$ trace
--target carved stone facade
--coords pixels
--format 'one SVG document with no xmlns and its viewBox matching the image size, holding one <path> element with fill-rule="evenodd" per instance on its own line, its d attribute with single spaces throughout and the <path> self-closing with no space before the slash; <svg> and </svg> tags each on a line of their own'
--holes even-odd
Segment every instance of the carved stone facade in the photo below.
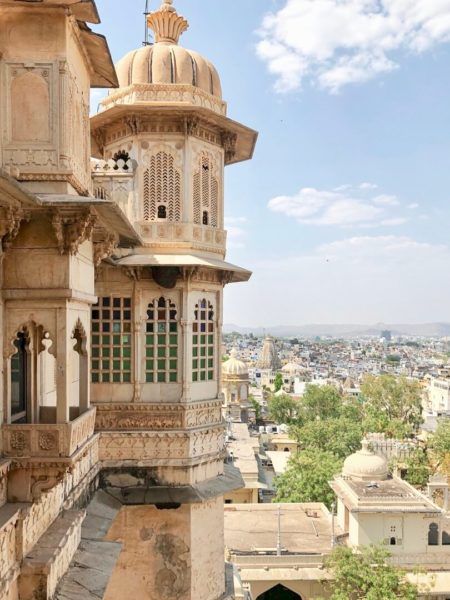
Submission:
<svg viewBox="0 0 450 600">
<path fill-rule="evenodd" d="M 151 82 L 126 84 L 119 64 L 120 89 L 111 93 L 89 123 L 89 87 L 117 87 L 119 82 L 104 38 L 86 25 L 99 22 L 94 0 L 0 1 L 0 336 L 3 376 L 0 383 L 0 600 L 30 600 L 58 598 L 58 587 L 67 572 L 79 567 L 72 561 L 81 539 L 81 525 L 94 493 L 105 493 L 109 503 L 133 503 L 155 521 L 157 531 L 173 531 L 173 537 L 155 538 L 158 560 L 146 554 L 141 565 L 155 589 L 146 588 L 127 552 L 140 525 L 136 520 L 123 534 L 121 554 L 101 592 L 109 600 L 121 598 L 122 581 L 134 581 L 141 600 L 222 600 L 226 598 L 223 553 L 223 492 L 238 485 L 224 467 L 224 425 L 221 413 L 221 337 L 224 284 L 248 280 L 250 272 L 225 262 L 226 234 L 224 227 L 224 166 L 251 157 L 257 133 L 227 118 L 217 73 L 207 60 L 185 50 L 176 44 L 187 23 L 166 0 L 148 21 L 155 28 L 156 44 L 141 53 L 152 57 Z M 160 58 L 167 51 L 177 54 L 180 70 L 168 81 L 167 63 Z M 200 581 L 206 564 L 212 579 L 205 586 Z"/>
</svg>

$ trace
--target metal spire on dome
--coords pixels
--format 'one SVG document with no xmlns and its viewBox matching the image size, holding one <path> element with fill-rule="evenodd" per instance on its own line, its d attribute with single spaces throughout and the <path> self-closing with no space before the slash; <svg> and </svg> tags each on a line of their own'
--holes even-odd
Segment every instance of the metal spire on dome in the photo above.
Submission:
<svg viewBox="0 0 450 600">
<path fill-rule="evenodd" d="M 147 21 L 148 27 L 155 33 L 155 43 L 168 43 L 177 44 L 181 35 L 188 29 L 189 25 L 188 21 L 183 17 L 177 13 L 176 9 L 172 5 L 174 0 L 164 0 L 158 10 L 147 15 Z"/>
</svg>

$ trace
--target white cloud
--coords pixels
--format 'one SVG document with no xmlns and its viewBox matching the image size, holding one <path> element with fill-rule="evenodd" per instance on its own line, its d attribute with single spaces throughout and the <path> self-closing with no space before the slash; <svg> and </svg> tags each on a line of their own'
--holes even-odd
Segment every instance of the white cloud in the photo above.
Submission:
<svg viewBox="0 0 450 600">
<path fill-rule="evenodd" d="M 284 8 L 265 16 L 259 32 L 261 37 L 257 47 L 258 56 L 267 64 L 269 70 L 276 78 L 275 88 L 280 92 L 288 92 L 300 88 L 303 80 L 308 78 L 321 87 L 335 93 L 347 84 L 367 81 L 377 76 L 397 69 L 403 53 L 422 53 L 441 43 L 450 41 L 450 0 L 285 0 Z"/>
<path fill-rule="evenodd" d="M 374 204 L 382 206 L 398 206 L 399 204 L 398 198 L 396 196 L 383 194 L 378 196 L 373 199 Z"/>
<path fill-rule="evenodd" d="M 245 239 L 247 235 L 247 231 L 241 227 L 234 224 L 243 224 L 247 222 L 247 217 L 225 217 L 225 225 L 227 230 L 227 234 L 228 246 L 231 248 L 245 248 Z"/>
<path fill-rule="evenodd" d="M 403 216 L 392 211 L 401 204 L 396 196 L 383 194 L 369 197 L 363 192 L 370 188 L 353 187 L 346 184 L 331 191 L 309 188 L 303 188 L 296 194 L 292 196 L 279 196 L 269 200 L 268 207 L 273 212 L 280 213 L 293 218 L 302 224 L 323 226 L 358 227 L 397 226 L 403 224 L 407 219 Z"/>
<path fill-rule="evenodd" d="M 378 188 L 378 185 L 368 182 L 364 182 L 360 184 L 359 187 L 362 190 L 374 190 Z"/>
<path fill-rule="evenodd" d="M 408 209 L 414 210 L 418 208 L 419 208 L 419 204 L 417 203 L 412 203 L 407 206 Z"/>
</svg>

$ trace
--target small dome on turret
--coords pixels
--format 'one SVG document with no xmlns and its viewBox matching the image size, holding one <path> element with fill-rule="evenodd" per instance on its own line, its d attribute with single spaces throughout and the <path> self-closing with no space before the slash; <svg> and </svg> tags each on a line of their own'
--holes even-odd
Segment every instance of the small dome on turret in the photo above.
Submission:
<svg viewBox="0 0 450 600">
<path fill-rule="evenodd" d="M 134 84 L 175 85 L 187 85 L 192 86 L 220 99 L 222 98 L 222 93 L 219 75 L 211 62 L 195 51 L 188 50 L 178 45 L 179 39 L 183 32 L 187 30 L 189 25 L 186 19 L 178 14 L 172 4 L 172 0 L 164 0 L 159 10 L 148 15 L 148 27 L 154 31 L 155 43 L 143 47 L 131 52 L 118 62 L 116 67 L 120 88 L 125 88 Z"/>
<path fill-rule="evenodd" d="M 224 376 L 237 376 L 241 377 L 248 376 L 248 368 L 245 362 L 242 361 L 237 358 L 237 350 L 233 348 L 230 354 L 230 358 L 222 364 L 222 372 Z"/>
<path fill-rule="evenodd" d="M 365 438 L 362 442 L 362 449 L 351 455 L 345 460 L 342 473 L 343 477 L 347 477 L 358 480 L 367 481 L 385 481 L 388 477 L 388 470 L 387 461 L 382 457 L 374 453 L 369 447 L 369 441 Z"/>
</svg>

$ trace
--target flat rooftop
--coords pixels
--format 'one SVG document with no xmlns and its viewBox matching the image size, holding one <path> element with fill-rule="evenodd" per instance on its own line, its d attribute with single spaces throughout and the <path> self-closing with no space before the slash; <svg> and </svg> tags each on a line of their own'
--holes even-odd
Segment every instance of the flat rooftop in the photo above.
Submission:
<svg viewBox="0 0 450 600">
<path fill-rule="evenodd" d="M 356 510 L 368 512 L 381 509 L 387 512 L 433 512 L 440 513 L 441 509 L 425 496 L 406 482 L 396 477 L 382 481 L 377 480 L 373 482 L 356 480 L 351 478 L 337 477 L 332 483 L 332 488 L 339 497 L 345 497 L 352 508 Z"/>
<path fill-rule="evenodd" d="M 281 545 L 284 553 L 297 554 L 325 554 L 331 551 L 332 528 L 331 516 L 327 508 L 322 503 L 299 503 L 295 504 L 240 504 L 226 505 L 224 510 L 225 524 L 225 544 L 228 550 L 233 553 L 250 555 L 264 553 L 275 552 L 277 545 L 278 519 L 278 506 L 281 511 Z M 343 533 L 336 527 L 335 534 Z"/>
</svg>

